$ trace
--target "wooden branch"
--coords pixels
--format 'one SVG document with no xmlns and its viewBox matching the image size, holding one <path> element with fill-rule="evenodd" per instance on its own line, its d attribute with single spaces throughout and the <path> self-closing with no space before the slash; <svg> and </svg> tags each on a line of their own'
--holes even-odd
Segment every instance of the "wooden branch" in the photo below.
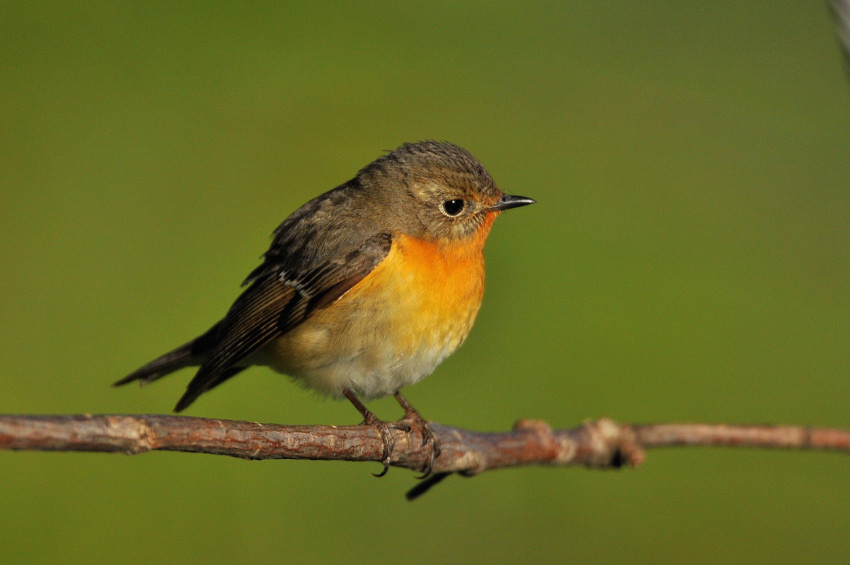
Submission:
<svg viewBox="0 0 850 565">
<path fill-rule="evenodd" d="M 481 433 L 432 423 L 430 427 L 439 440 L 442 452 L 433 462 L 432 475 L 409 493 L 408 498 L 418 496 L 452 472 L 469 476 L 498 468 L 535 464 L 608 468 L 639 465 L 644 460 L 644 449 L 677 446 L 724 446 L 824 450 L 850 453 L 850 430 L 780 426 L 681 424 L 628 425 L 601 418 L 572 429 L 554 430 L 541 421 L 520 420 L 511 432 Z M 382 437 L 373 426 L 289 426 L 166 415 L 62 415 L 58 416 L 0 415 L 0 450 L 90 451 L 138 454 L 154 450 L 180 451 L 225 455 L 248 459 L 311 459 L 316 460 L 381 461 L 383 452 Z M 431 454 L 418 434 L 393 429 L 394 445 L 390 462 L 393 466 L 421 470 Z"/>
</svg>

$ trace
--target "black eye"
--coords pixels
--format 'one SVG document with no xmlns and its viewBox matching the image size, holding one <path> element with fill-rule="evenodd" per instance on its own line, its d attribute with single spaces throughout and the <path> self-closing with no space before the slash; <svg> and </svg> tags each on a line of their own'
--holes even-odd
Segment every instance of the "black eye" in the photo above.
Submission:
<svg viewBox="0 0 850 565">
<path fill-rule="evenodd" d="M 449 200 L 442 203 L 442 210 L 447 216 L 454 217 L 458 215 L 463 211 L 465 204 L 464 200 L 460 199 L 452 199 L 454 200 Z"/>
</svg>

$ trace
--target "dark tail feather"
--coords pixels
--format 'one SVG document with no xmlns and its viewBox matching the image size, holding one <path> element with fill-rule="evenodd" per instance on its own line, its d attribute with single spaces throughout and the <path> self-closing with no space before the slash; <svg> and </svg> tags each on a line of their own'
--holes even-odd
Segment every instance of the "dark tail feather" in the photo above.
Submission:
<svg viewBox="0 0 850 565">
<path fill-rule="evenodd" d="M 217 342 L 217 335 L 218 324 L 203 335 L 161 356 L 114 383 L 113 386 L 120 386 L 137 380 L 144 385 L 185 367 L 200 365 L 209 355 Z"/>
<path fill-rule="evenodd" d="M 203 385 L 199 383 L 197 377 L 189 384 L 185 393 L 180 399 L 174 409 L 174 412 L 180 412 L 186 408 L 196 400 L 201 394 L 210 390 L 242 371 L 248 367 L 231 367 L 223 372 L 219 377 Z"/>
<path fill-rule="evenodd" d="M 166 354 L 143 366 L 132 373 L 113 384 L 113 386 L 120 386 L 138 380 L 143 385 L 152 382 L 177 370 L 195 364 L 199 364 L 199 361 L 193 359 L 192 348 L 194 341 L 186 344 Z"/>
<path fill-rule="evenodd" d="M 219 345 L 220 337 L 220 324 L 216 324 L 208 331 L 199 337 L 165 354 L 145 365 L 113 384 L 113 386 L 120 386 L 137 380 L 144 385 L 185 367 L 204 365 Z M 233 366 L 220 371 L 216 375 L 212 375 L 202 367 L 190 383 L 186 392 L 177 403 L 174 411 L 179 412 L 186 408 L 203 393 L 222 383 L 247 367 Z"/>
</svg>

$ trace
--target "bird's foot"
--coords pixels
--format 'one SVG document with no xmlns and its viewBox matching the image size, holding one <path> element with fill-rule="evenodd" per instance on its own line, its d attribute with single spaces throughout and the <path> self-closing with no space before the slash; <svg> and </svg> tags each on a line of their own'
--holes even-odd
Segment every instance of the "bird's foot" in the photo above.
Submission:
<svg viewBox="0 0 850 565">
<path fill-rule="evenodd" d="M 395 443 L 393 432 L 399 430 L 408 433 L 418 433 L 422 439 L 421 446 L 430 446 L 428 457 L 421 469 L 422 474 L 419 478 L 424 479 L 432 473 L 433 463 L 440 453 L 440 443 L 433 431 L 428 421 L 424 419 L 400 393 L 396 392 L 394 396 L 405 412 L 404 418 L 394 422 L 387 422 L 379 419 L 348 389 L 344 389 L 343 394 L 358 410 L 364 418 L 363 424 L 375 427 L 380 433 L 384 448 L 381 461 L 384 467 L 383 471 L 374 476 L 381 477 L 387 474 L 392 458 L 392 454 Z"/>
<path fill-rule="evenodd" d="M 423 479 L 429 476 L 432 472 L 434 460 L 440 455 L 441 448 L 439 440 L 433 431 L 429 422 L 423 418 L 419 412 L 399 393 L 395 393 L 395 398 L 405 411 L 405 417 L 398 422 L 405 422 L 408 424 L 410 431 L 418 432 L 422 439 L 421 446 L 430 446 L 429 453 L 429 457 L 421 469 L 422 474 L 418 479 Z"/>
<path fill-rule="evenodd" d="M 363 425 L 369 425 L 375 427 L 380 434 L 383 442 L 382 462 L 384 469 L 379 473 L 373 475 L 377 477 L 383 477 L 388 472 L 395 443 L 392 431 L 399 430 L 409 433 L 411 430 L 411 426 L 409 422 L 405 420 L 401 420 L 394 422 L 389 422 L 381 420 L 369 411 L 364 417 Z"/>
</svg>

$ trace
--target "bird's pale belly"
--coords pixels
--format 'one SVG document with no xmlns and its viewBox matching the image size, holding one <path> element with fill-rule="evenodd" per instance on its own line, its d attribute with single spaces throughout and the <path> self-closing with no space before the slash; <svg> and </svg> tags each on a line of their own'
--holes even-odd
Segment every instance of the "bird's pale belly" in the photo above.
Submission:
<svg viewBox="0 0 850 565">
<path fill-rule="evenodd" d="M 402 236 L 395 240 L 389 253 L 379 266 L 329 307 L 317 311 L 304 322 L 265 346 L 255 360 L 304 382 L 305 386 L 339 397 L 345 387 L 365 399 L 388 395 L 427 376 L 449 355 L 457 349 L 469 333 L 481 304 L 484 285 L 484 267 L 481 247 L 461 253 L 452 253 L 433 244 Z"/>
</svg>

